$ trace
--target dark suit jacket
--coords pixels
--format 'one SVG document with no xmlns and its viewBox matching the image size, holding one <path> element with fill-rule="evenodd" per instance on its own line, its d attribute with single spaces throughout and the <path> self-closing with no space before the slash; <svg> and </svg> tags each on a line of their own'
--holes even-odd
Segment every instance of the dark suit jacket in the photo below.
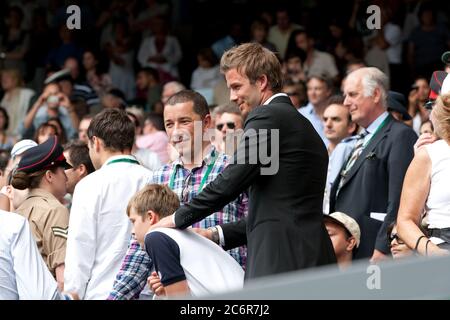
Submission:
<svg viewBox="0 0 450 320">
<path fill-rule="evenodd" d="M 417 139 L 416 133 L 408 126 L 395 120 L 389 115 L 389 122 L 378 132 L 372 138 L 350 170 L 344 183 L 336 199 L 336 192 L 340 179 L 340 175 L 335 181 L 331 189 L 330 200 L 330 212 L 341 211 L 353 217 L 359 224 L 361 231 L 361 239 L 360 246 L 355 254 L 355 258 L 366 258 L 372 256 L 374 248 L 384 253 L 389 253 L 388 242 L 386 232 L 387 227 L 396 220 L 404 177 L 407 169 L 414 155 L 413 145 Z M 383 222 L 371 217 L 371 213 L 382 213 L 386 214 Z"/>
<path fill-rule="evenodd" d="M 332 245 L 322 220 L 322 205 L 328 160 L 327 151 L 321 139 L 308 120 L 301 115 L 293 106 L 288 97 L 281 96 L 276 98 L 268 105 L 256 107 L 249 115 L 245 123 L 245 132 L 235 157 L 236 164 L 231 164 L 192 201 L 178 210 L 175 215 L 176 227 L 185 228 L 200 220 L 221 208 L 245 190 L 249 191 L 249 212 L 246 220 L 223 227 L 225 241 L 228 248 L 247 243 L 248 252 L 246 272 L 247 279 L 336 262 Z M 270 147 L 272 163 L 268 164 L 260 154 L 254 162 L 249 155 L 253 140 L 257 140 L 258 147 L 270 146 L 276 141 L 278 147 Z M 263 175 L 261 170 L 266 169 L 274 163 L 273 159 L 278 160 L 279 164 L 278 172 L 271 175 Z M 279 129 L 279 139 L 273 131 L 266 138 L 259 129 Z M 242 160 L 237 154 L 245 154 L 246 164 L 242 164 Z"/>
</svg>

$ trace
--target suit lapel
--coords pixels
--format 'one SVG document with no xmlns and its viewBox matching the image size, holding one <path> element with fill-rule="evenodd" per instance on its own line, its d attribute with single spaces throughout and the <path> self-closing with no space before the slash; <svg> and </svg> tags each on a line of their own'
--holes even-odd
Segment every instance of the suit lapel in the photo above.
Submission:
<svg viewBox="0 0 450 320">
<path fill-rule="evenodd" d="M 350 181 L 351 179 L 359 169 L 362 164 L 370 155 L 376 147 L 381 140 L 387 135 L 391 128 L 393 122 L 393 118 L 388 114 L 389 119 L 387 124 L 382 128 L 372 138 L 367 146 L 363 150 L 350 170 L 342 186 L 342 187 Z"/>
</svg>

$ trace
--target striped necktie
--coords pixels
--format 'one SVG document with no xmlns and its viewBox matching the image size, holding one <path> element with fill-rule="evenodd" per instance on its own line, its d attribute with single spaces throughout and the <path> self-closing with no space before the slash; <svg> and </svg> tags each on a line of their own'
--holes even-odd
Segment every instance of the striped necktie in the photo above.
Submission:
<svg viewBox="0 0 450 320">
<path fill-rule="evenodd" d="M 347 175 L 350 170 L 362 152 L 364 148 L 364 140 L 366 136 L 367 136 L 369 132 L 365 130 L 359 135 L 359 136 L 354 148 L 346 164 L 344 169 L 341 171 L 340 175 L 340 179 L 336 195 L 337 196 L 341 188 L 345 181 Z"/>
</svg>

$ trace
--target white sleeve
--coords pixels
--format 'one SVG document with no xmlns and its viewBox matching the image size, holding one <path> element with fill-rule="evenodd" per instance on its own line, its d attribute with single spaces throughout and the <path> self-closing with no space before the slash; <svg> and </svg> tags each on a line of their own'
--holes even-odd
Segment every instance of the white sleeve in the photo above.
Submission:
<svg viewBox="0 0 450 320">
<path fill-rule="evenodd" d="M 36 242 L 32 234 L 27 220 L 23 218 L 23 225 L 17 235 L 17 238 L 13 240 L 11 248 L 11 254 L 13 258 L 13 265 L 19 299 L 24 300 L 48 300 L 53 299 L 59 294 L 57 291 L 57 284 L 44 262 L 40 253 L 37 247 Z"/>
<path fill-rule="evenodd" d="M 223 231 L 220 225 L 218 225 L 216 226 L 218 231 L 219 237 L 219 245 L 222 247 L 226 246 L 225 245 L 225 240 L 224 236 Z"/>
<path fill-rule="evenodd" d="M 75 292 L 79 295 L 80 299 L 84 298 L 89 279 L 91 278 L 91 274 L 95 259 L 96 253 L 96 214 L 98 211 L 98 196 L 99 192 L 93 192 L 92 188 L 87 184 L 87 180 L 82 180 L 75 188 L 69 222 L 69 227 L 66 253 L 64 277 L 64 290 L 70 292 Z"/>
</svg>

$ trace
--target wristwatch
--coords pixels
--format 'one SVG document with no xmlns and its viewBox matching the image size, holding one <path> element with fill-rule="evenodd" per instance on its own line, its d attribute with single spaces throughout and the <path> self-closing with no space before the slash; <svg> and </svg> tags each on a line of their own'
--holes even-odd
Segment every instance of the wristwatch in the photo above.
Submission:
<svg viewBox="0 0 450 320">
<path fill-rule="evenodd" d="M 214 243 L 219 244 L 220 244 L 219 234 L 218 230 L 216 226 L 212 226 L 214 227 L 209 227 L 208 230 L 211 230 L 212 234 L 212 238 L 211 239 Z"/>
</svg>

